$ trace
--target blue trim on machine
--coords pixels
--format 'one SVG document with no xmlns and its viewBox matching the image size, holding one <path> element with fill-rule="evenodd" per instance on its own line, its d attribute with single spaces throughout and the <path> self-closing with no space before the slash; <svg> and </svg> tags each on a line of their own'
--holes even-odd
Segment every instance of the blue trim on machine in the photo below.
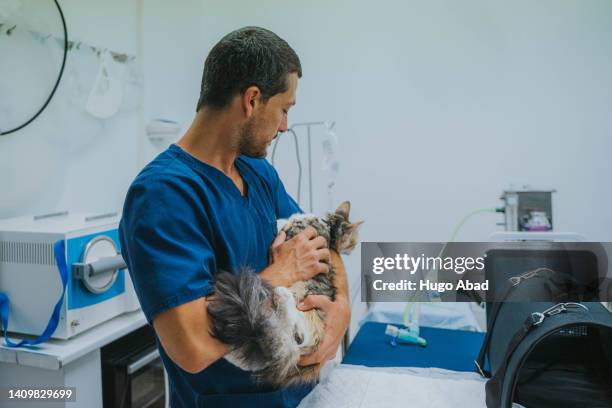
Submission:
<svg viewBox="0 0 612 408">
<path fill-rule="evenodd" d="M 125 278 L 124 280 L 125 269 L 121 269 L 118 273 L 117 281 L 105 292 L 100 294 L 96 294 L 89 292 L 82 282 L 74 279 L 70 279 L 68 285 L 68 309 L 71 310 L 94 305 L 119 295 L 125 292 Z M 102 232 L 70 239 L 67 242 L 67 254 L 68 266 L 76 262 L 81 262 L 85 248 L 88 242 L 94 238 L 102 235 L 107 236 L 115 242 L 119 251 L 121 250 L 117 229 Z"/>
</svg>

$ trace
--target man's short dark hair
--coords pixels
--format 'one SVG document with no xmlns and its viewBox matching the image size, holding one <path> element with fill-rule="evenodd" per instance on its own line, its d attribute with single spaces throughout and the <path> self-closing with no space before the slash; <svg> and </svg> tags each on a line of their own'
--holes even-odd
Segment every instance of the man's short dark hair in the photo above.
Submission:
<svg viewBox="0 0 612 408">
<path fill-rule="evenodd" d="M 226 107 L 235 95 L 244 92 L 249 86 L 256 86 L 260 89 L 264 103 L 275 94 L 284 92 L 288 89 L 287 76 L 291 73 L 298 73 L 298 78 L 302 76 L 301 64 L 297 55 L 287 42 L 269 30 L 258 27 L 244 27 L 228 34 L 219 41 L 212 49 L 206 59 L 203 72 L 200 96 L 196 111 L 205 105 L 217 110 Z"/>
</svg>

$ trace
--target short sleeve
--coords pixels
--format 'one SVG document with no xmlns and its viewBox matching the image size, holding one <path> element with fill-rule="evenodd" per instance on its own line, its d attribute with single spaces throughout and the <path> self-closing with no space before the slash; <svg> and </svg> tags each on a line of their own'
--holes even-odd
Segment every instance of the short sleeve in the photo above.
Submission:
<svg viewBox="0 0 612 408">
<path fill-rule="evenodd" d="M 178 178 L 139 181 L 131 186 L 125 202 L 119 231 L 123 254 L 139 300 L 147 320 L 151 323 L 156 315 L 161 312 L 211 293 L 213 289 L 211 281 L 216 268 L 210 224 L 203 206 L 195 192 L 190 190 L 190 184 Z"/>
</svg>

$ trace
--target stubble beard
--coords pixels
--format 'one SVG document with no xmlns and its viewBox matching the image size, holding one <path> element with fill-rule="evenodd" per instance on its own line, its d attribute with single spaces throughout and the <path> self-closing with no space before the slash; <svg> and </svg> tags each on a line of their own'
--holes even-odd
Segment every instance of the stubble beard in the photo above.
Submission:
<svg viewBox="0 0 612 408">
<path fill-rule="evenodd" d="M 255 120 L 251 118 L 242 128 L 238 136 L 237 145 L 237 149 L 240 155 L 243 155 L 254 158 L 262 159 L 267 156 L 267 143 L 258 141 L 255 135 Z"/>
</svg>

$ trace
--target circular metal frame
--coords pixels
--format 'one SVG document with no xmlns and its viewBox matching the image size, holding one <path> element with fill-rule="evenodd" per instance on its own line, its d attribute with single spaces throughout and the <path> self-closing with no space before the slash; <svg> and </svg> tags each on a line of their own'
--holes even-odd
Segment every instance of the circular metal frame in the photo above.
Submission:
<svg viewBox="0 0 612 408">
<path fill-rule="evenodd" d="M 108 283 L 101 287 L 94 286 L 89 280 L 89 276 L 86 274 L 83 276 L 82 281 L 86 288 L 91 292 L 95 294 L 100 294 L 105 292 L 112 287 L 114 283 L 115 283 L 119 273 L 119 268 L 112 271 L 113 275 L 111 279 Z M 117 255 L 119 252 L 115 243 L 111 238 L 105 235 L 101 235 L 94 238 L 88 242 L 83 253 L 82 262 L 85 263 L 87 256 L 89 252 L 95 244 L 101 241 L 106 241 L 110 242 L 115 251 Z"/>
<path fill-rule="evenodd" d="M 63 74 L 67 57 L 68 47 L 68 40 L 67 27 L 64 15 L 62 10 L 57 0 L 53 0 L 56 6 L 60 16 L 63 28 L 64 36 L 64 50 L 61 67 L 56 81 L 54 86 L 51 92 L 48 97 L 44 103 L 36 113 L 29 119 L 24 123 L 16 127 L 6 131 L 2 131 L 0 128 L 0 136 L 9 134 L 17 131 L 25 127 L 35 120 L 45 109 L 49 104 L 57 89 Z"/>
</svg>

